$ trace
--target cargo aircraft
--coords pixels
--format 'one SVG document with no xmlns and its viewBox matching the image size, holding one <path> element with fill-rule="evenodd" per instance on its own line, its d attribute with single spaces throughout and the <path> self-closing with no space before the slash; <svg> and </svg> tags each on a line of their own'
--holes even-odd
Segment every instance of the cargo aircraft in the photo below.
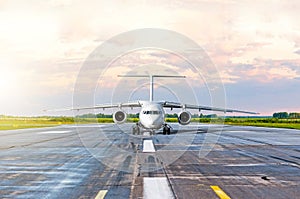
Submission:
<svg viewBox="0 0 300 199">
<path fill-rule="evenodd" d="M 149 101 L 138 101 L 128 102 L 116 104 L 105 104 L 88 107 L 73 108 L 68 110 L 75 110 L 96 109 L 100 109 L 117 108 L 118 110 L 113 113 L 113 121 L 117 124 L 121 124 L 126 122 L 127 118 L 127 113 L 122 109 L 129 107 L 129 108 L 140 107 L 139 120 L 136 124 L 132 129 L 134 134 L 139 134 L 143 131 L 149 131 L 151 136 L 156 133 L 154 132 L 162 128 L 163 128 L 163 134 L 170 134 L 170 126 L 165 123 L 165 113 L 164 108 L 176 109 L 180 109 L 178 116 L 178 120 L 179 124 L 184 125 L 188 125 L 191 121 L 191 114 L 187 109 L 195 109 L 200 111 L 203 110 L 225 112 L 235 112 L 249 114 L 257 114 L 259 113 L 238 110 L 213 107 L 179 103 L 180 102 L 160 101 L 153 101 L 154 83 L 154 78 L 185 78 L 185 76 L 163 75 L 118 75 L 118 77 L 144 77 L 150 79 L 150 94 L 149 92 L 150 97 Z"/>
</svg>

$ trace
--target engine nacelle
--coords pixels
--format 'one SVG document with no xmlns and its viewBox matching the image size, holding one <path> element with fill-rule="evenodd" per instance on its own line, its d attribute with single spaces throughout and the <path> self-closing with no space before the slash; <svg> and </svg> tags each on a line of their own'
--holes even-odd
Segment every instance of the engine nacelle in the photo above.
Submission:
<svg viewBox="0 0 300 199">
<path fill-rule="evenodd" d="M 122 124 L 122 123 L 126 122 L 127 116 L 126 112 L 123 111 L 123 110 L 119 110 L 115 112 L 114 111 L 113 117 L 113 121 L 118 124 Z"/>
<path fill-rule="evenodd" d="M 178 120 L 179 124 L 184 125 L 186 125 L 190 123 L 191 119 L 191 113 L 187 111 L 183 111 L 179 113 L 178 116 Z"/>
</svg>

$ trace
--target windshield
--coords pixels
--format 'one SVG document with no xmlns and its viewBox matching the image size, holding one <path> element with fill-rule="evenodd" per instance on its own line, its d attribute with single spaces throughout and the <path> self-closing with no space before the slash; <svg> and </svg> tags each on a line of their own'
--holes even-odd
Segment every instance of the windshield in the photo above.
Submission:
<svg viewBox="0 0 300 199">
<path fill-rule="evenodd" d="M 147 114 L 158 115 L 163 113 L 160 111 L 143 111 L 143 114 Z"/>
</svg>

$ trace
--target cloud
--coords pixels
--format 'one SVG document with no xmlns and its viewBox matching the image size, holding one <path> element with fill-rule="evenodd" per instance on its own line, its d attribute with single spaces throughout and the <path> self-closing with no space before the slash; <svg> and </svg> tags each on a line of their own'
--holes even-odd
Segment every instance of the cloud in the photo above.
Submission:
<svg viewBox="0 0 300 199">
<path fill-rule="evenodd" d="M 229 74 L 235 77 L 238 77 L 234 83 L 238 83 L 238 80 L 251 80 L 263 83 L 271 82 L 275 82 L 281 79 L 292 79 L 290 80 L 296 79 L 300 77 L 300 60 L 272 60 L 256 59 L 253 64 L 233 64 L 226 66 L 228 67 L 222 70 L 227 71 Z"/>
<path fill-rule="evenodd" d="M 300 55 L 300 49 L 295 51 L 293 52 Z"/>
<path fill-rule="evenodd" d="M 199 1 L 194 0 L 184 1 L 145 1 L 138 3 L 132 1 L 120 2 L 97 1 L 93 0 L 89 1 L 57 0 L 46 1 L 30 0 L 25 2 L 12 0 L 12 1 L 0 1 L 0 62 L 10 63 L 10 73 L 16 74 L 18 87 L 14 87 L 14 95 L 7 91 L 5 99 L 26 99 L 30 96 L 40 103 L 51 104 L 67 104 L 71 91 L 82 63 L 89 54 L 104 41 L 117 34 L 138 28 L 161 28 L 173 30 L 183 34 L 192 39 L 202 46 L 219 69 L 221 77 L 226 84 L 231 86 L 239 84 L 243 81 L 256 82 L 257 86 L 286 81 L 299 81 L 300 68 L 299 53 L 300 39 L 299 30 L 300 4 L 297 0 L 291 1 L 238 1 L 207 0 Z M 159 53 L 147 54 L 143 55 L 132 55 L 128 60 L 122 59 L 118 65 L 124 67 L 135 67 L 137 62 L 144 65 L 155 62 L 160 64 L 171 72 L 177 67 L 182 66 L 182 70 L 174 71 L 194 77 L 195 71 L 187 70 L 187 63 L 175 56 Z M 124 68 L 115 67 L 111 73 L 126 72 Z M 1 103 L 7 105 L 0 107 L 3 110 L 15 109 L 6 103 Z M 247 90 L 247 84 L 242 84 L 239 91 Z M 43 96 L 51 97 L 51 102 Z M 5 69 L 1 65 L 0 72 Z M 266 94 L 265 99 L 271 99 Z M 33 111 L 29 107 L 27 112 Z M 290 84 L 285 84 L 287 89 Z M 109 86 L 114 86 L 112 82 Z"/>
</svg>

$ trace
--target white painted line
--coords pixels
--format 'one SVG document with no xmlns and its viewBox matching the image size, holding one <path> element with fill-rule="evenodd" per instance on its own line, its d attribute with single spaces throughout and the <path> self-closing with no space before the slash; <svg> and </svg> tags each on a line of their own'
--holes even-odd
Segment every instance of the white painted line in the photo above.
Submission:
<svg viewBox="0 0 300 199">
<path fill-rule="evenodd" d="M 172 199 L 174 198 L 171 190 L 168 184 L 166 177 L 144 177 L 143 180 L 144 185 L 143 189 L 143 193 L 144 199 Z"/>
<path fill-rule="evenodd" d="M 100 190 L 96 197 L 94 198 L 97 199 L 104 199 L 106 194 L 107 194 L 108 191 L 106 190 Z"/>
<path fill-rule="evenodd" d="M 248 163 L 250 164 L 228 164 L 223 166 L 234 167 L 240 167 L 255 166 L 265 166 L 268 164 L 262 163 L 255 163 L 257 164 L 253 163 Z"/>
<path fill-rule="evenodd" d="M 94 128 L 98 127 L 109 126 L 107 125 L 102 125 L 96 124 L 94 125 L 65 125 L 62 127 L 71 128 L 93 128 L 96 127 Z"/>
<path fill-rule="evenodd" d="M 230 130 L 226 131 L 228 130 L 224 131 L 227 133 L 253 133 L 253 131 L 243 130 L 236 130 L 238 131 Z"/>
<path fill-rule="evenodd" d="M 155 150 L 154 145 L 152 140 L 144 140 L 143 143 L 143 152 L 155 152 Z"/>
<path fill-rule="evenodd" d="M 62 134 L 72 132 L 70 131 L 46 131 L 42 132 L 38 132 L 37 134 Z"/>
</svg>

